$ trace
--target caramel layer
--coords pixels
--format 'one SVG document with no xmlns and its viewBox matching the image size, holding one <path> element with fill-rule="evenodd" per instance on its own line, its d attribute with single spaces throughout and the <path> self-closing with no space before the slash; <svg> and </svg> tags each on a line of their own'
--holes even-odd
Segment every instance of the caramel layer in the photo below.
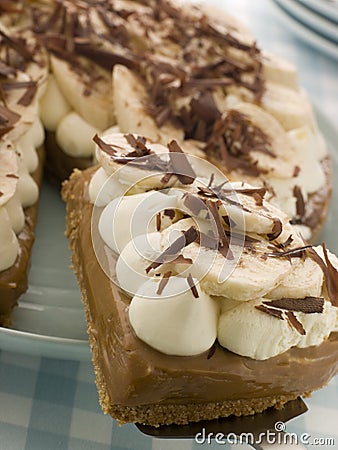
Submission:
<svg viewBox="0 0 338 450">
<path fill-rule="evenodd" d="M 79 279 L 87 312 L 88 330 L 93 352 L 99 390 L 105 389 L 111 404 L 129 408 L 144 405 L 179 405 L 195 403 L 199 404 L 224 401 L 251 400 L 266 398 L 294 397 L 308 393 L 325 385 L 338 371 L 338 333 L 333 333 L 328 340 L 319 346 L 303 349 L 294 348 L 280 355 L 261 362 L 234 354 L 217 345 L 214 355 L 208 359 L 207 353 L 191 357 L 178 357 L 165 355 L 149 347 L 135 336 L 128 319 L 128 306 L 131 300 L 120 291 L 106 276 L 97 262 L 91 240 L 91 218 L 93 206 L 88 201 L 88 184 L 95 169 L 91 168 L 83 173 L 76 172 L 64 186 L 63 194 L 67 204 L 68 215 L 67 230 L 73 252 L 73 260 Z"/>
<path fill-rule="evenodd" d="M 28 275 L 31 252 L 35 237 L 34 231 L 37 219 L 38 209 L 38 202 L 30 207 L 25 209 L 25 224 L 23 229 L 18 236 L 20 250 L 14 265 L 5 271 L 0 272 L 0 326 L 8 326 L 10 323 L 10 315 L 13 308 L 17 303 L 18 298 L 28 289 Z M 41 186 L 43 173 L 44 150 L 42 146 L 38 151 L 39 160 L 39 164 L 38 168 L 32 176 L 35 181 Z"/>
</svg>

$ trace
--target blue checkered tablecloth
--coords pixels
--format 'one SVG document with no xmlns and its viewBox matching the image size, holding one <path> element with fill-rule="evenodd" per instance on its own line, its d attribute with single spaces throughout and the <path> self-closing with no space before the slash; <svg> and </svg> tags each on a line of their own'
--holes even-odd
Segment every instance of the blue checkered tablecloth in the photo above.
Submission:
<svg viewBox="0 0 338 450">
<path fill-rule="evenodd" d="M 102 414 L 99 406 L 91 362 L 68 361 L 13 353 L 0 350 L 0 450 L 131 450 L 163 450 L 167 449 L 196 450 L 202 447 L 213 448 L 218 447 L 217 443 L 200 445 L 189 440 L 162 440 L 152 439 L 143 435 L 132 425 L 117 426 L 116 422 Z M 210 0 L 210 3 L 226 7 L 233 13 L 238 15 L 248 22 L 262 47 L 281 55 L 296 63 L 299 69 L 301 83 L 320 107 L 338 125 L 338 62 L 325 56 L 296 38 L 279 20 L 278 13 L 269 0 L 262 0 L 254 2 L 250 0 Z M 299 434 L 306 433 L 310 434 L 309 443 L 313 444 L 316 438 L 325 439 L 330 438 L 336 441 L 324 444 L 309 445 L 309 448 L 331 449 L 338 448 L 338 378 L 336 377 L 327 387 L 313 394 L 311 399 L 306 400 L 309 409 L 307 413 L 287 423 L 287 431 Z M 246 444 L 234 446 L 227 444 L 222 448 L 247 448 Z"/>
<path fill-rule="evenodd" d="M 94 373 L 90 362 L 82 362 L 35 357 L 1 351 L 0 356 L 0 450 L 177 450 L 197 450 L 203 447 L 213 449 L 220 447 L 215 443 L 202 445 L 190 440 L 157 440 L 143 435 L 131 424 L 120 426 L 108 416 L 103 415 L 98 404 L 98 398 L 94 380 Z M 311 448 L 333 449 L 338 447 L 338 378 L 336 377 L 326 388 L 313 394 L 313 398 L 305 400 L 310 410 L 303 415 L 287 423 L 286 431 L 299 436 L 306 432 L 309 436 L 309 442 L 315 442 L 315 439 L 334 439 L 335 445 L 311 446 Z M 220 446 L 227 449 L 234 448 L 246 449 L 246 445 L 227 445 Z"/>
</svg>

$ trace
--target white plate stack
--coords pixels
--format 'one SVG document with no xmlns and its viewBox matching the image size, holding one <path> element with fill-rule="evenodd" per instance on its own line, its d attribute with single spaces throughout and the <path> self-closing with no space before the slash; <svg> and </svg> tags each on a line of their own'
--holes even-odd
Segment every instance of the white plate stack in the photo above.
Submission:
<svg viewBox="0 0 338 450">
<path fill-rule="evenodd" d="M 295 33 L 306 42 L 334 58 L 338 59 L 338 0 L 272 0 L 278 9 L 281 17 L 289 29 Z"/>
</svg>

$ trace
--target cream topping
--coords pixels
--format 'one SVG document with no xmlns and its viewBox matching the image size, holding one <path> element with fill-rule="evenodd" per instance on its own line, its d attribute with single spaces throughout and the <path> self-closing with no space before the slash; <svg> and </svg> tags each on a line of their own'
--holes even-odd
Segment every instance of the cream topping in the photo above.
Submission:
<svg viewBox="0 0 338 450">
<path fill-rule="evenodd" d="M 332 303 L 326 291 L 322 268 L 307 252 L 307 247 L 300 234 L 290 223 L 287 215 L 265 199 L 266 190 L 241 182 L 219 182 L 205 161 L 206 168 L 199 161 L 198 171 L 204 175 L 204 179 L 197 175 L 191 164 L 185 185 L 171 166 L 176 179 L 174 187 L 162 183 L 162 192 L 143 185 L 145 192 L 133 193 L 127 188 L 126 195 L 113 199 L 100 213 L 98 232 L 108 248 L 119 254 L 116 265 L 116 279 L 122 289 L 132 297 L 129 312 L 130 323 L 138 337 L 159 351 L 169 354 L 190 356 L 209 349 L 217 337 L 220 344 L 236 353 L 256 359 L 266 359 L 281 353 L 294 346 L 305 347 L 321 344 L 337 326 L 337 307 Z M 178 148 L 169 145 L 165 154 L 162 147 L 153 146 L 144 139 L 120 134 L 96 139 L 98 158 L 103 166 L 97 173 L 91 189 L 97 193 L 100 183 L 111 183 L 117 173 L 131 162 L 132 181 L 139 185 L 136 175 L 142 178 L 151 171 L 136 166 L 153 150 L 159 165 L 170 163 L 171 151 Z M 173 338 L 171 329 L 174 324 L 178 339 Z M 161 176 L 169 170 L 165 165 Z M 189 325 L 192 317 L 196 327 Z M 196 342 L 196 347 L 191 348 L 191 342 Z"/>
<path fill-rule="evenodd" d="M 129 318 L 136 335 L 150 346 L 166 354 L 181 356 L 193 356 L 207 351 L 215 341 L 217 333 L 217 326 L 218 310 L 216 302 L 198 287 L 197 280 L 192 279 L 197 293 L 194 295 L 186 279 L 178 277 L 170 277 L 161 294 L 159 294 L 161 279 L 151 278 L 142 285 L 133 298 L 129 307 Z"/>
<path fill-rule="evenodd" d="M 177 200 L 175 196 L 168 195 L 155 191 L 120 197 L 113 200 L 104 208 L 100 217 L 99 226 L 99 231 L 103 240 L 115 253 L 121 253 L 126 244 L 137 236 L 143 234 L 159 231 L 169 223 L 173 222 L 163 214 L 166 209 L 172 209 L 176 208 Z M 120 225 L 125 223 L 125 227 Z"/>
<path fill-rule="evenodd" d="M 55 132 L 58 126 L 61 121 L 72 109 L 66 99 L 62 94 L 55 80 L 54 76 L 51 74 L 49 74 L 46 90 L 43 96 L 40 101 L 39 111 L 41 120 L 44 126 L 47 130 Z"/>
<path fill-rule="evenodd" d="M 95 150 L 95 144 L 92 139 L 99 131 L 99 130 L 88 123 L 78 114 L 74 111 L 71 111 L 61 119 L 56 130 L 56 140 L 58 144 L 66 154 L 75 157 L 89 157 L 93 155 Z"/>
<path fill-rule="evenodd" d="M 0 151 L 0 208 L 2 212 L 0 216 L 0 243 L 1 259 L 0 270 L 4 270 L 10 267 L 15 261 L 19 248 L 17 239 L 15 235 L 21 232 L 25 224 L 25 220 L 23 208 L 33 205 L 38 200 L 38 188 L 34 180 L 30 175 L 23 159 L 19 157 L 15 151 L 13 146 L 7 141 L 2 147 Z"/>
<path fill-rule="evenodd" d="M 0 266 L 0 271 L 5 270 L 13 265 L 16 259 L 19 250 L 19 246 L 17 238 L 15 234 L 7 211 L 5 207 L 0 206 L 0 247 L 1 251 Z"/>
</svg>

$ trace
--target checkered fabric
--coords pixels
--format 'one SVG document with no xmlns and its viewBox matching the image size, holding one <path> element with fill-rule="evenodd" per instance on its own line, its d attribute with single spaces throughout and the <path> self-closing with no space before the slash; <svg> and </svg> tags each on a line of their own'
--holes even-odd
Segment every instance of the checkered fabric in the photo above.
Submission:
<svg viewBox="0 0 338 450">
<path fill-rule="evenodd" d="M 199 444 L 191 440 L 165 440 L 153 439 L 143 435 L 132 425 L 119 426 L 108 416 L 103 415 L 99 407 L 92 366 L 90 362 L 78 362 L 35 357 L 7 352 L 0 352 L 0 450 L 177 450 L 197 450 L 202 447 L 213 449 L 218 448 L 220 444 Z M 338 379 L 337 377 L 324 389 L 315 393 L 311 399 L 305 400 L 310 409 L 307 413 L 287 423 L 286 431 L 300 435 L 306 432 L 310 435 L 309 442 L 314 442 L 316 438 L 324 439 L 328 438 L 335 439 L 335 445 L 318 446 L 318 448 L 327 448 L 332 450 L 338 446 Z M 221 448 L 245 448 L 245 445 L 231 446 L 227 444 Z"/>
<path fill-rule="evenodd" d="M 202 447 L 211 448 L 219 448 L 217 443 L 200 445 L 190 440 L 164 440 L 152 439 L 143 435 L 132 425 L 117 426 L 116 422 L 101 413 L 98 400 L 91 363 L 43 358 L 0 351 L 0 450 L 167 450 L 171 449 L 184 450 L 196 450 Z M 320 108 L 338 124 L 338 62 L 322 55 L 293 36 L 278 20 L 278 13 L 268 0 L 253 1 L 249 0 L 210 0 L 210 4 L 227 7 L 233 14 L 238 14 L 247 21 L 263 47 L 295 62 L 300 71 L 300 81 Z M 309 412 L 289 422 L 286 429 L 299 435 L 306 432 L 310 435 L 308 448 L 329 449 L 338 448 L 338 378 L 336 377 L 327 387 L 315 393 L 311 399 L 306 400 Z M 333 445 L 313 445 L 315 438 L 332 438 L 336 440 Z M 245 445 L 231 446 L 227 444 L 221 448 L 249 448 Z"/>
</svg>

